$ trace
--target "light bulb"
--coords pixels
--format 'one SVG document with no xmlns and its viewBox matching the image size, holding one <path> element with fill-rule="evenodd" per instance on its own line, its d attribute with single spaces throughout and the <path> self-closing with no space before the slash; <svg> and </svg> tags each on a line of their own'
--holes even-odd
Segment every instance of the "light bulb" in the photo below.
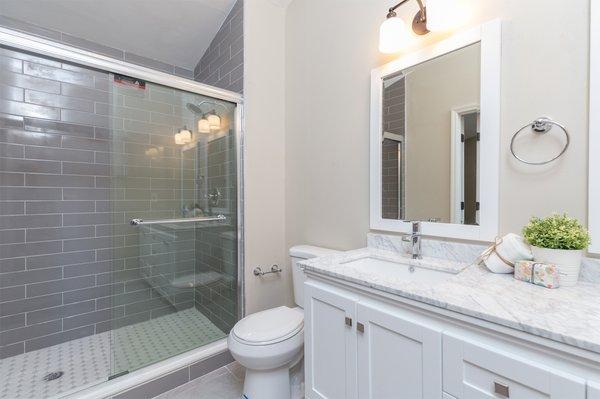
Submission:
<svg viewBox="0 0 600 399">
<path fill-rule="evenodd" d="M 211 130 L 219 130 L 221 126 L 221 118 L 217 115 L 213 113 L 214 114 L 209 114 L 207 117 L 208 122 Z"/>
<path fill-rule="evenodd" d="M 205 118 L 203 116 L 198 122 L 198 131 L 201 133 L 210 133 L 211 128 L 210 125 L 209 121 Z"/>
<path fill-rule="evenodd" d="M 434 32 L 446 31 L 460 24 L 462 18 L 459 7 L 454 0 L 427 0 L 426 7 L 426 18 L 427 20 L 426 25 L 428 30 Z"/>
<path fill-rule="evenodd" d="M 408 38 L 407 26 L 401 18 L 394 16 L 393 17 L 389 17 L 380 25 L 379 47 L 379 51 L 383 53 L 394 53 L 400 51 L 406 43 L 402 42 Z"/>
<path fill-rule="evenodd" d="M 175 134 L 175 143 L 178 145 L 184 145 L 190 143 L 192 140 L 192 133 L 187 128 L 183 128 L 182 130 L 181 128 L 177 134 Z"/>
</svg>

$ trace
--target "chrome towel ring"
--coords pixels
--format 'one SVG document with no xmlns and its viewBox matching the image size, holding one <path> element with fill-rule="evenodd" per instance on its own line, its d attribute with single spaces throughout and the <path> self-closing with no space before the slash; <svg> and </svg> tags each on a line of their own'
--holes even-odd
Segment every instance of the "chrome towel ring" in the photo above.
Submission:
<svg viewBox="0 0 600 399">
<path fill-rule="evenodd" d="M 521 127 L 512 137 L 510 145 L 510 150 L 513 156 L 519 161 L 529 165 L 544 165 L 553 162 L 564 154 L 568 148 L 570 143 L 570 136 L 566 128 L 558 122 L 556 122 L 549 118 L 541 117 Z M 550 131 L 554 125 L 562 130 L 566 138 L 566 142 L 559 154 L 549 160 L 537 162 L 529 161 L 518 156 L 514 150 L 514 144 L 516 139 L 526 128 L 530 127 L 535 133 L 544 134 Z"/>
</svg>

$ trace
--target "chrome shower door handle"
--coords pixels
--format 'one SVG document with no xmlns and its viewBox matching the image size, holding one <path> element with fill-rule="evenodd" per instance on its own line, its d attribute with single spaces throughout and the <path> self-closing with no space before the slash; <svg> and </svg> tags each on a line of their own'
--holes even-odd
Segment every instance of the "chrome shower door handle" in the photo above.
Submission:
<svg viewBox="0 0 600 399">
<path fill-rule="evenodd" d="M 130 220 L 130 225 L 135 226 L 147 225 L 162 224 L 169 224 L 188 223 L 195 222 L 218 221 L 222 221 L 226 220 L 226 216 L 220 214 L 216 216 L 203 217 L 187 218 L 169 219 L 155 220 L 145 221 L 140 218 L 134 218 Z"/>
</svg>

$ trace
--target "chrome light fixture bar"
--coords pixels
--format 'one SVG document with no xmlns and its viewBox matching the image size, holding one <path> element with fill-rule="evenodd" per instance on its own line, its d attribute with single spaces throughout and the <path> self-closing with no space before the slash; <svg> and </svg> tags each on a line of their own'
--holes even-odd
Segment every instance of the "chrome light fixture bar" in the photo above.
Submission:
<svg viewBox="0 0 600 399">
<path fill-rule="evenodd" d="M 412 30 L 417 35 L 424 35 L 432 31 L 443 31 L 454 25 L 458 22 L 460 12 L 454 0 L 428 0 L 425 6 L 422 0 L 416 0 L 420 9 L 415 15 L 412 22 Z M 379 50 L 384 53 L 394 53 L 400 51 L 407 43 L 412 41 L 411 35 L 402 19 L 397 15 L 396 10 L 411 0 L 404 0 L 389 9 L 386 19 L 381 25 L 380 30 L 380 35 Z"/>
<path fill-rule="evenodd" d="M 412 26 L 413 31 L 418 35 L 424 35 L 430 32 L 427 27 L 427 13 L 426 8 L 421 0 L 416 0 L 418 4 L 420 9 L 415 15 L 413 19 Z M 392 7 L 388 9 L 387 19 L 397 17 L 395 10 L 410 0 L 404 0 Z"/>
</svg>

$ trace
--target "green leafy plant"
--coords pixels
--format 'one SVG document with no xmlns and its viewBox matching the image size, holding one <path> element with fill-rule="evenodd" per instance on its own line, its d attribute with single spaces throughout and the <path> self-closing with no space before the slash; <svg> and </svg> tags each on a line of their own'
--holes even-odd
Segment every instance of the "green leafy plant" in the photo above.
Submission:
<svg viewBox="0 0 600 399">
<path fill-rule="evenodd" d="M 532 217 L 528 225 L 523 228 L 523 234 L 527 242 L 534 246 L 551 249 L 574 250 L 581 250 L 586 248 L 590 243 L 590 236 L 587 230 L 577 220 L 566 215 L 554 214 L 545 218 Z"/>
</svg>

